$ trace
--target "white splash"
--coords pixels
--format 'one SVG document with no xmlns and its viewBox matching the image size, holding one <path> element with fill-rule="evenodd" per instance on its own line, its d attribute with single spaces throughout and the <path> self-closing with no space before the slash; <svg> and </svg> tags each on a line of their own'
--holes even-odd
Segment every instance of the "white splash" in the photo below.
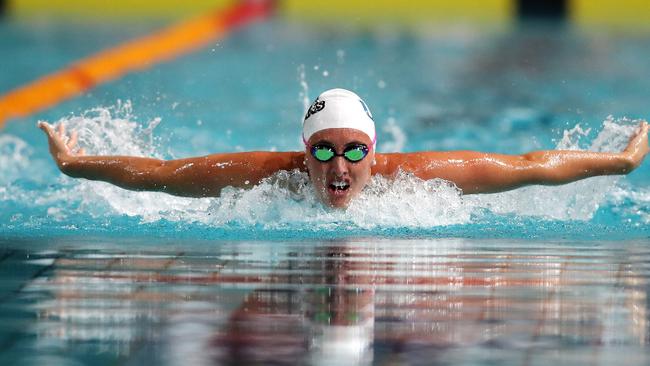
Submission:
<svg viewBox="0 0 650 366">
<path fill-rule="evenodd" d="M 306 73 L 305 66 L 306 65 L 302 64 L 298 66 L 298 74 L 299 82 L 301 89 L 299 96 L 299 100 L 301 101 L 303 108 L 303 116 L 307 111 L 311 104 L 309 96 L 309 89 L 308 84 L 306 78 Z"/>
<path fill-rule="evenodd" d="M 79 144 L 85 146 L 88 154 L 105 155 L 124 155 L 163 158 L 157 150 L 153 131 L 161 121 L 158 117 L 150 121 L 144 127 L 133 120 L 131 103 L 128 101 L 111 108 L 96 108 L 85 113 L 81 116 L 60 120 L 59 123 L 65 123 L 69 131 L 75 129 L 79 131 Z M 128 191 L 105 183 L 80 180 L 71 194 L 80 198 L 80 209 L 98 217 L 105 215 L 106 210 L 129 216 L 141 216 L 143 222 L 152 222 L 164 219 L 172 221 L 194 221 L 192 217 L 203 215 L 209 206 L 210 199 L 194 199 L 173 196 L 157 192 L 138 192 Z M 71 180 L 64 176 L 64 180 Z"/>
<path fill-rule="evenodd" d="M 532 186 L 502 193 L 486 195 L 471 195 L 466 198 L 469 204 L 488 209 L 492 212 L 500 214 L 509 213 L 520 215 L 536 216 L 559 220 L 590 220 L 600 205 L 606 202 L 606 196 L 615 186 L 620 177 L 616 176 L 603 176 L 591 178 L 560 186 Z M 637 130 L 640 120 L 629 120 L 624 118 L 615 120 L 610 116 L 603 123 L 603 128 L 589 146 L 587 150 L 602 152 L 618 152 L 624 149 L 633 133 Z M 557 149 L 568 150 L 583 150 L 580 146 L 591 131 L 582 129 L 578 124 L 573 129 L 564 132 L 563 137 L 557 145 Z"/>
<path fill-rule="evenodd" d="M 326 208 L 318 201 L 306 174 L 296 171 L 282 171 L 249 190 L 230 188 L 224 189 L 221 197 L 196 199 L 179 197 L 153 192 L 134 192 L 121 189 L 105 183 L 71 179 L 61 176 L 62 188 L 33 192 L 12 187 L 0 191 L 0 201 L 25 200 L 25 205 L 38 205 L 48 207 L 52 220 L 67 220 L 70 212 L 83 212 L 98 217 L 126 215 L 140 218 L 143 223 L 164 220 L 189 223 L 194 222 L 216 227 L 238 225 L 267 228 L 291 228 L 307 226 L 317 229 L 399 227 L 423 228 L 468 223 L 486 211 L 498 214 L 530 215 L 560 220 L 589 220 L 601 204 L 605 204 L 617 181 L 618 177 L 598 177 L 559 187 L 530 187 L 499 194 L 462 196 L 456 187 L 442 180 L 424 181 L 411 175 L 400 173 L 394 181 L 376 176 L 346 211 Z M 84 146 L 89 154 L 131 155 L 160 157 L 153 132 L 160 119 L 154 119 L 143 126 L 132 118 L 130 103 L 126 102 L 114 108 L 97 108 L 80 116 L 61 119 L 58 123 L 65 123 L 69 130 L 76 129 L 79 133 L 80 144 Z M 588 148 L 595 151 L 621 151 L 636 128 L 637 121 L 608 119 L 599 133 Z M 565 134 L 557 148 L 577 150 L 589 134 L 578 126 Z M 25 143 L 10 137 L 0 135 L 0 147 L 10 146 L 10 160 L 20 162 L 25 155 Z M 636 194 L 616 193 L 619 201 L 626 199 L 647 206 L 647 191 Z M 402 150 L 407 138 L 393 133 L 394 150 Z M 9 170 L 2 164 L 2 172 Z"/>
<path fill-rule="evenodd" d="M 640 218 L 640 222 L 637 222 L 637 225 L 646 225 L 650 224 L 650 189 L 646 188 L 638 188 L 634 190 L 622 187 L 616 187 L 611 193 L 609 197 L 609 203 L 616 207 L 616 211 L 620 211 L 629 217 L 636 217 Z M 630 221 L 633 219 L 629 218 L 627 219 Z"/>
<path fill-rule="evenodd" d="M 26 142 L 19 138 L 11 135 L 0 135 L 0 185 L 6 185 L 24 175 L 24 170 L 29 167 L 30 156 L 32 152 Z"/>
<path fill-rule="evenodd" d="M 206 216 L 205 212 L 193 219 L 211 225 L 221 226 L 234 223 L 246 225 L 260 225 L 271 228 L 285 227 L 307 224 L 313 227 L 332 228 L 339 226 L 347 226 L 364 228 L 385 227 L 428 227 L 461 223 L 469 221 L 471 210 L 463 204 L 463 198 L 457 188 L 447 182 L 440 180 L 423 181 L 409 174 L 399 174 L 395 180 L 389 180 L 382 177 L 374 177 L 358 199 L 354 200 L 346 211 L 326 208 L 318 201 L 306 174 L 298 171 L 287 172 L 283 171 L 267 179 L 260 184 L 249 190 L 229 188 L 225 190 L 220 198 L 213 200 Z"/>
<path fill-rule="evenodd" d="M 64 123 L 67 131 L 77 130 L 79 137 L 79 145 L 85 147 L 87 155 L 122 155 L 154 157 L 159 158 L 163 156 L 155 149 L 153 129 L 162 121 L 159 117 L 148 122 L 145 127 L 140 123 L 136 122 L 132 112 L 132 106 L 130 101 L 123 102 L 119 101 L 116 106 L 105 108 L 101 107 L 88 110 L 81 115 L 61 119 L 54 124 Z"/>
<path fill-rule="evenodd" d="M 387 135 L 383 136 L 390 136 L 385 141 L 381 143 L 381 152 L 387 152 L 385 153 L 396 152 L 401 152 L 404 148 L 406 146 L 407 140 L 406 134 L 403 131 L 397 124 L 394 117 L 389 117 L 385 125 L 383 125 L 382 129 Z"/>
</svg>

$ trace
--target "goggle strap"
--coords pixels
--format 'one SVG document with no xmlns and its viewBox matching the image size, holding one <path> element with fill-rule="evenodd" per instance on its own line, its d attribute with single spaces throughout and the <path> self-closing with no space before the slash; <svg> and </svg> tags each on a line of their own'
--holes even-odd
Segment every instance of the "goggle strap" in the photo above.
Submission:
<svg viewBox="0 0 650 366">
<path fill-rule="evenodd" d="M 310 149 L 311 147 L 311 145 L 309 145 L 303 134 L 302 137 L 301 135 L 304 144 L 307 149 Z M 372 145 L 370 146 L 375 147 L 376 145 L 377 137 L 376 133 L 372 141 Z M 370 148 L 372 147 L 368 146 L 369 151 L 372 149 Z"/>
</svg>

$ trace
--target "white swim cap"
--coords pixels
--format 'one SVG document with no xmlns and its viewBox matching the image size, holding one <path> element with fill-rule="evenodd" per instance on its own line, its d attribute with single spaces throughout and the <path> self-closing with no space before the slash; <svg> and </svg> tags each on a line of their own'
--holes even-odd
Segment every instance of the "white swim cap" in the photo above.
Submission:
<svg viewBox="0 0 650 366">
<path fill-rule="evenodd" d="M 356 94 L 348 90 L 338 88 L 327 90 L 318 96 L 307 112 L 303 122 L 303 139 L 306 144 L 310 137 L 315 133 L 322 130 L 332 128 L 351 128 L 363 132 L 370 138 L 374 145 L 376 141 L 375 125 L 370 110 L 362 99 Z"/>
</svg>

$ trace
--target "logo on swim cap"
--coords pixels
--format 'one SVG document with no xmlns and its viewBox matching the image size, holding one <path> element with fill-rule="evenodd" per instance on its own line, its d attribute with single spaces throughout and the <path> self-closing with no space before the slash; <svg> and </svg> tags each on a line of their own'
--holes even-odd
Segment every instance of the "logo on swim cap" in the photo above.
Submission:
<svg viewBox="0 0 650 366">
<path fill-rule="evenodd" d="M 331 89 L 320 94 L 306 112 L 303 122 L 303 139 L 306 143 L 313 134 L 322 130 L 340 128 L 356 129 L 366 134 L 374 144 L 376 140 L 375 124 L 370 110 L 363 100 L 357 95 L 349 90 L 341 89 Z"/>
<path fill-rule="evenodd" d="M 369 109 L 363 100 L 359 99 L 359 103 L 360 102 L 362 106 L 369 118 L 373 119 L 374 120 L 371 113 Z"/>
<path fill-rule="evenodd" d="M 305 114 L 304 120 L 308 119 L 310 116 L 324 109 L 325 105 L 325 101 L 322 101 L 317 98 L 307 111 L 306 116 Z"/>
</svg>

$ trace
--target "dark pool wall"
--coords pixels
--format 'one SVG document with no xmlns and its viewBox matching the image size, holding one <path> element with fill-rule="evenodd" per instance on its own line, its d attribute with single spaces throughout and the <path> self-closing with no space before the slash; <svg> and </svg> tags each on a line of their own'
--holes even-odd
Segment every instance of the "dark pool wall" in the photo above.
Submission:
<svg viewBox="0 0 650 366">
<path fill-rule="evenodd" d="M 567 18 L 568 8 L 568 0 L 516 0 L 517 17 L 521 20 L 564 20 Z"/>
</svg>

